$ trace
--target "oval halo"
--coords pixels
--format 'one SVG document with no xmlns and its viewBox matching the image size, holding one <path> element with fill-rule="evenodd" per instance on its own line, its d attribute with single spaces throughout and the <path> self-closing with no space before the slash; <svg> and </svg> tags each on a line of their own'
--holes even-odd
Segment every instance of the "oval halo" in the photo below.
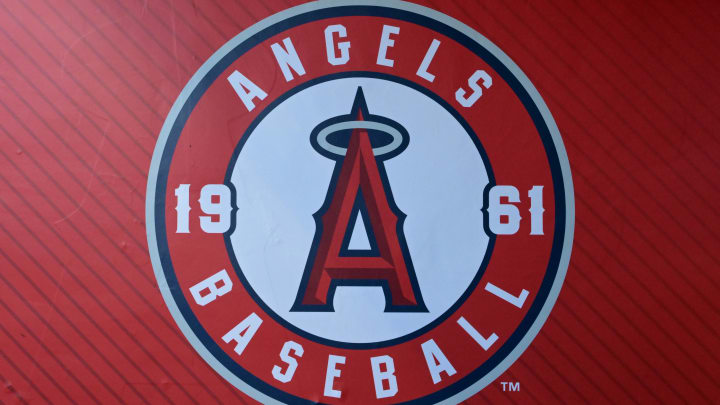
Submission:
<svg viewBox="0 0 720 405">
<path fill-rule="evenodd" d="M 397 129 L 389 125 L 375 121 L 344 121 L 329 125 L 321 129 L 317 134 L 317 145 L 329 153 L 336 155 L 343 158 L 347 152 L 347 148 L 342 147 L 331 144 L 327 139 L 328 136 L 338 131 L 352 129 L 368 129 L 381 131 L 393 137 L 393 139 L 389 144 L 378 147 L 373 147 L 373 152 L 374 156 L 379 157 L 391 153 L 399 148 L 403 143 L 403 134 Z"/>
</svg>

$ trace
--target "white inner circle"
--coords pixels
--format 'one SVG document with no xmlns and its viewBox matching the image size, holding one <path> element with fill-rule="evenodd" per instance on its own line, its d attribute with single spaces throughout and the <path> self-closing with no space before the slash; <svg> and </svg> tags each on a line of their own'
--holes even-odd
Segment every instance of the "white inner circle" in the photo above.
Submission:
<svg viewBox="0 0 720 405">
<path fill-rule="evenodd" d="M 257 295 L 280 317 L 306 332 L 323 338 L 350 343 L 372 343 L 397 338 L 413 332 L 429 324 L 453 305 L 467 289 L 478 271 L 486 251 L 489 239 L 483 229 L 482 207 L 483 191 L 489 180 L 482 159 L 470 136 L 448 111 L 423 93 L 395 82 L 372 78 L 343 78 L 314 85 L 291 96 L 269 113 L 249 136 L 238 157 L 230 179 L 237 190 L 237 224 L 231 239 L 232 248 L 242 272 Z M 311 147 L 310 133 L 320 123 L 332 117 L 349 114 L 358 87 L 362 87 L 370 114 L 383 116 L 398 122 L 409 132 L 410 140 L 407 149 L 395 157 L 384 162 L 392 194 L 399 209 L 407 215 L 403 229 L 421 293 L 429 313 L 384 312 L 385 298 L 381 287 L 339 286 L 334 295 L 334 312 L 289 312 L 296 298 L 315 232 L 313 214 L 323 205 L 336 162 L 321 155 Z"/>
</svg>

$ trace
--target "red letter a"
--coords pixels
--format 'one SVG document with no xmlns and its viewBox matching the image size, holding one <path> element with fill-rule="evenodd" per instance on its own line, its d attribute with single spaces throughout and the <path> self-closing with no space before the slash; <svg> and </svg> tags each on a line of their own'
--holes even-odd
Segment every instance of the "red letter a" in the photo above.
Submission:
<svg viewBox="0 0 720 405">
<path fill-rule="evenodd" d="M 291 311 L 333 311 L 333 296 L 337 286 L 382 286 L 386 302 L 385 312 L 427 312 L 420 292 L 402 230 L 403 213 L 391 207 L 392 196 L 385 176 L 383 164 L 374 156 L 369 133 L 364 129 L 354 129 L 350 136 L 346 154 L 338 163 L 339 167 L 333 177 L 324 206 L 315 216 L 317 228 L 298 293 Z M 346 248 L 358 215 L 362 215 L 371 245 L 371 250 L 350 250 Z M 353 115 L 356 121 L 362 121 L 364 116 L 368 116 L 362 97 L 362 92 L 358 92 Z"/>
</svg>

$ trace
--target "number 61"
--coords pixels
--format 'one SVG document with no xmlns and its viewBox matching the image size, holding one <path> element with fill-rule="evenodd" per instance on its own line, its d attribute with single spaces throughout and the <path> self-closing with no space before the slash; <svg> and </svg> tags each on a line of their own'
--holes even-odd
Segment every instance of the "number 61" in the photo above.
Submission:
<svg viewBox="0 0 720 405">
<path fill-rule="evenodd" d="M 488 227 L 493 234 L 500 235 L 509 235 L 517 233 L 522 218 L 519 210 L 513 203 L 520 203 L 519 191 L 516 187 L 507 185 L 498 185 L 491 188 L 488 194 L 488 204 L 486 209 L 488 216 Z M 530 235 L 543 235 L 543 186 L 535 185 L 528 192 L 528 196 L 531 204 L 529 209 L 531 221 L 531 228 Z M 505 198 L 508 203 L 502 203 L 500 198 Z M 508 220 L 505 222 L 501 221 L 504 217 Z"/>
</svg>

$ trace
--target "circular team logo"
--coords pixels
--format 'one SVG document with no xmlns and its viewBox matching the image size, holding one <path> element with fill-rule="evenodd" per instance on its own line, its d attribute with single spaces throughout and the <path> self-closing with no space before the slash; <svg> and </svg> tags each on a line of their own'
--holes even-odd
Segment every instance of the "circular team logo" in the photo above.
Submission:
<svg viewBox="0 0 720 405">
<path fill-rule="evenodd" d="M 162 294 L 179 327 L 200 355 L 228 381 L 262 403 L 459 402 L 485 387 L 512 364 L 537 334 L 558 295 L 569 260 L 574 220 L 573 194 L 568 161 L 555 122 L 534 87 L 512 61 L 484 37 L 456 20 L 427 8 L 401 2 L 335 1 L 305 4 L 264 19 L 225 44 L 194 75 L 171 110 L 158 141 L 150 171 L 147 198 L 148 237 L 152 261 Z"/>
</svg>

